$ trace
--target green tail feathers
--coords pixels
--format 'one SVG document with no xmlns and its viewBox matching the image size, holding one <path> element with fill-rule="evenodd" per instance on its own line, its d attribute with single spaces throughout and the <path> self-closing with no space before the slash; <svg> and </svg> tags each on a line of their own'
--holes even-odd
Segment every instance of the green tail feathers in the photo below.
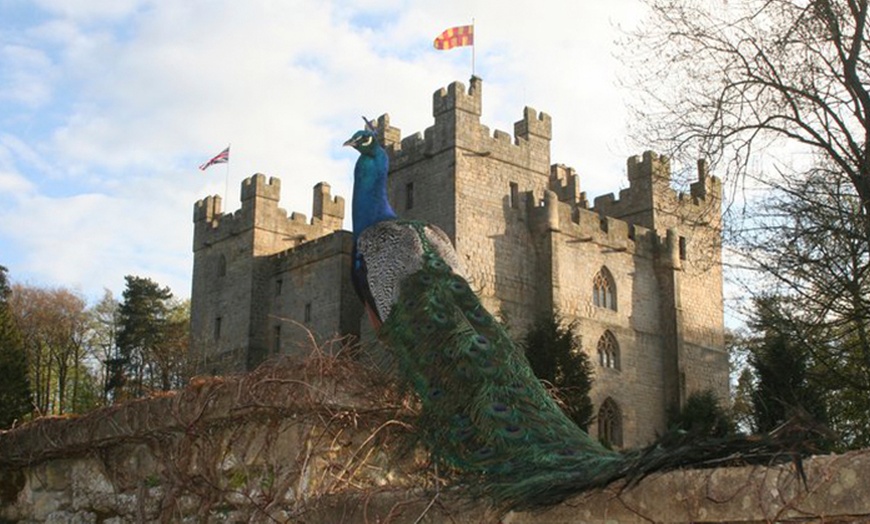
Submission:
<svg viewBox="0 0 870 524">
<path fill-rule="evenodd" d="M 471 486 L 479 487 L 497 503 L 524 507 L 555 502 L 547 494 L 562 483 L 574 485 L 572 493 L 583 487 L 578 484 L 600 485 L 619 475 L 625 461 L 623 455 L 606 449 L 583 431 L 563 413 L 534 375 L 523 352 L 513 342 L 504 329 L 482 305 L 468 283 L 435 254 L 426 254 L 422 269 L 402 280 L 398 300 L 380 331 L 380 337 L 394 352 L 402 375 L 414 389 L 423 404 L 419 424 L 420 436 L 437 463 L 454 471 Z"/>
</svg>

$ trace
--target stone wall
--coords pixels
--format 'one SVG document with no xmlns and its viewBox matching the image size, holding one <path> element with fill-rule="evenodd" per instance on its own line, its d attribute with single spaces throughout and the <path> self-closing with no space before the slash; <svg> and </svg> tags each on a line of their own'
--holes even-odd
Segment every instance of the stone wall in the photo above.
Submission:
<svg viewBox="0 0 870 524">
<path fill-rule="evenodd" d="M 409 424 L 411 412 L 385 379 L 354 363 L 320 355 L 305 362 L 282 360 L 245 376 L 196 380 L 184 391 L 132 402 L 71 419 L 42 419 L 16 430 L 0 433 L 0 522 L 105 523 L 195 522 L 428 523 L 564 523 L 719 522 L 742 523 L 781 522 L 870 522 L 869 451 L 805 459 L 806 484 L 791 465 L 679 471 L 649 476 L 632 489 L 619 485 L 583 494 L 554 507 L 527 513 L 502 513 L 449 489 L 437 490 L 423 455 L 413 449 Z"/>
</svg>

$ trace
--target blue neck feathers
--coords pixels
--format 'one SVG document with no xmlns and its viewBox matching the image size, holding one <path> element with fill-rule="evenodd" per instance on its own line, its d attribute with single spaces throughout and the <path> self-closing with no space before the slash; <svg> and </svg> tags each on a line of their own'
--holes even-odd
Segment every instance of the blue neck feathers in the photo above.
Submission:
<svg viewBox="0 0 870 524">
<path fill-rule="evenodd" d="M 355 164 L 352 206 L 353 234 L 355 241 L 365 229 L 379 222 L 397 218 L 396 214 L 389 204 L 387 196 L 387 176 L 389 163 L 387 155 L 381 145 L 377 145 L 369 151 L 362 153 Z"/>
</svg>

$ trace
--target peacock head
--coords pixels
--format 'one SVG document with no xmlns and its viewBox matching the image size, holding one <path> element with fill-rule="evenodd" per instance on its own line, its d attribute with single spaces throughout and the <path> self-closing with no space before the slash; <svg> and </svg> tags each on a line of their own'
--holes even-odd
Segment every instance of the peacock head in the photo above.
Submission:
<svg viewBox="0 0 870 524">
<path fill-rule="evenodd" d="M 367 129 L 358 131 L 342 145 L 347 146 L 351 146 L 362 154 L 373 155 L 375 149 L 378 145 L 376 135 L 375 133 Z"/>
</svg>

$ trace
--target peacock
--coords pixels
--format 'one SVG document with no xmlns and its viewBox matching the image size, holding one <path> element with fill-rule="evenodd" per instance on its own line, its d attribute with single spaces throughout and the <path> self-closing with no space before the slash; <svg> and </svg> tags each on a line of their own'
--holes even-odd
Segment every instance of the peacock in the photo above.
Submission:
<svg viewBox="0 0 870 524">
<path fill-rule="evenodd" d="M 705 462 L 737 453 L 768 458 L 763 442 L 744 439 L 739 443 L 705 445 L 681 442 L 666 447 L 657 444 L 633 453 L 622 453 L 606 448 L 567 417 L 535 376 L 522 350 L 512 340 L 505 328 L 486 310 L 470 285 L 448 235 L 431 223 L 400 219 L 387 199 L 388 155 L 380 143 L 375 129 L 367 119 L 366 125 L 343 144 L 360 152 L 354 170 L 352 225 L 354 244 L 351 278 L 379 338 L 394 357 L 401 378 L 418 395 L 421 407 L 417 428 L 434 464 L 454 474 L 454 479 L 474 492 L 488 497 L 493 505 L 510 509 L 525 509 L 554 504 L 586 489 L 603 486 L 621 478 L 638 479 L 652 471 Z"/>
</svg>

